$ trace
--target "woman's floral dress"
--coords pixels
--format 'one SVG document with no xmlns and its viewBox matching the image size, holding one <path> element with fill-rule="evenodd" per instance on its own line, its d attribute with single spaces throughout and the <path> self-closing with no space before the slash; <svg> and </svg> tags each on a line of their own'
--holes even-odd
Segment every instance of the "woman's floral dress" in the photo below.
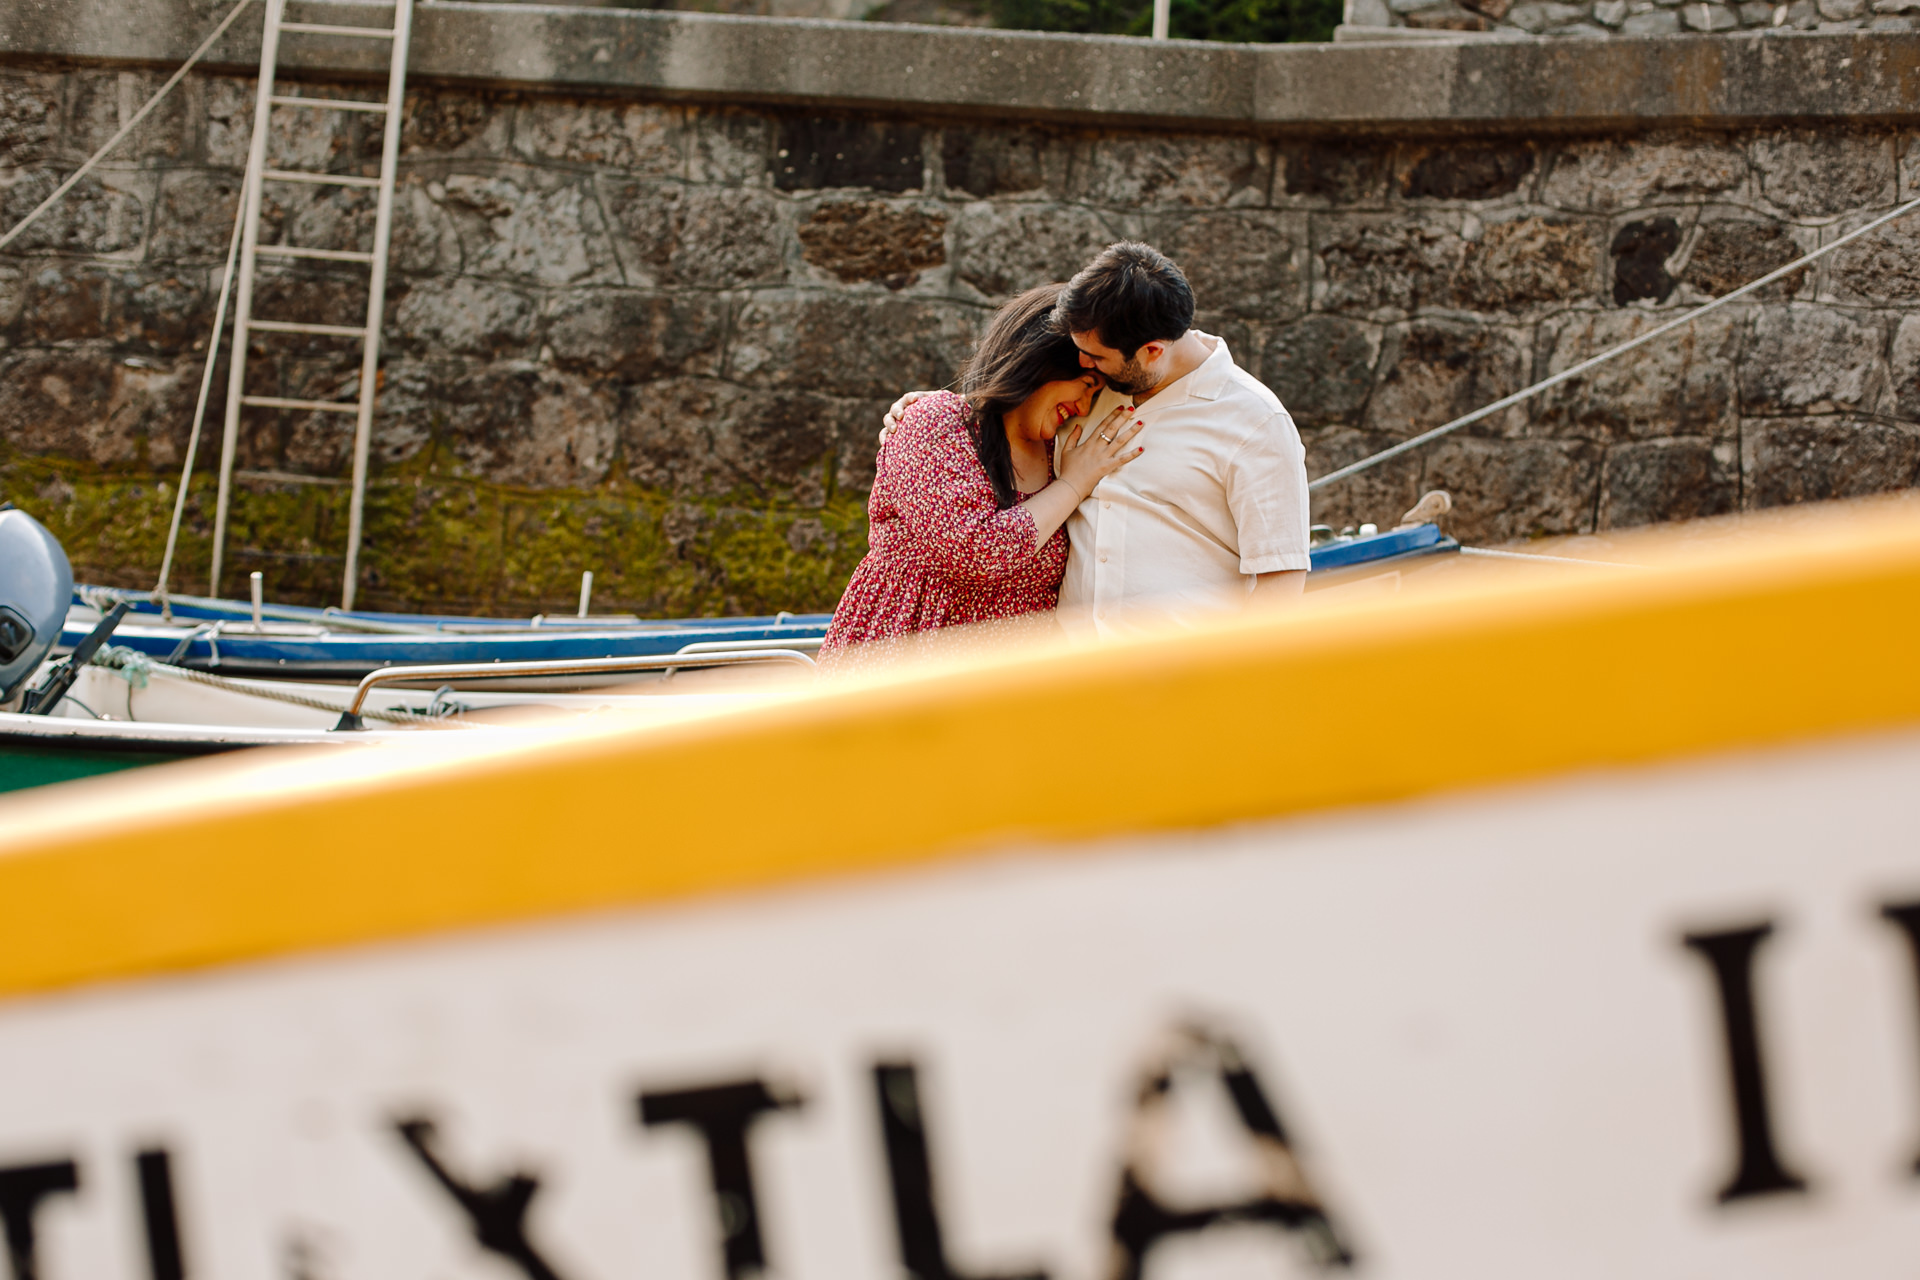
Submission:
<svg viewBox="0 0 1920 1280">
<path fill-rule="evenodd" d="M 971 410 L 963 396 L 941 391 L 911 405 L 879 451 L 876 480 L 869 499 L 870 550 L 856 569 L 838 605 L 821 650 L 823 666 L 846 665 L 851 650 L 938 629 L 1016 617 L 1055 609 L 1069 549 L 1064 528 L 1037 547 L 1035 521 L 1024 505 L 997 509 L 991 484 L 978 458 L 970 434 Z"/>
</svg>

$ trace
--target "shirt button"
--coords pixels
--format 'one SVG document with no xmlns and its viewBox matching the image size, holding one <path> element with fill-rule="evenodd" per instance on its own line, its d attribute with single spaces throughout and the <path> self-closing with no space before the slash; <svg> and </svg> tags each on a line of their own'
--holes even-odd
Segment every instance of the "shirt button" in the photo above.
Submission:
<svg viewBox="0 0 1920 1280">
<path fill-rule="evenodd" d="M 1111 502 L 1103 500 L 1102 505 L 1102 509 L 1111 509 Z"/>
<path fill-rule="evenodd" d="M 1099 557 L 1100 563 L 1106 563 L 1108 560 L 1108 556 L 1103 554 Z"/>
</svg>

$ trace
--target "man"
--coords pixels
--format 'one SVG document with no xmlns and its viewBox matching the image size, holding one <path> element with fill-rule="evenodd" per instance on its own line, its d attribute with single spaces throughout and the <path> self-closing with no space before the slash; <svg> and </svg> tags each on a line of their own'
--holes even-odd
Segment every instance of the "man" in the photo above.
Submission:
<svg viewBox="0 0 1920 1280">
<path fill-rule="evenodd" d="M 1101 482 L 1066 522 L 1071 552 L 1060 596 L 1060 620 L 1072 633 L 1108 635 L 1166 619 L 1181 621 L 1298 596 L 1309 566 L 1308 495 L 1303 446 L 1289 414 L 1270 390 L 1236 366 L 1224 340 L 1191 328 L 1195 300 L 1185 276 L 1173 262 L 1145 243 L 1112 244 L 1071 279 L 1056 306 L 1053 323 L 1080 348 L 1083 364 L 1108 383 L 1085 422 L 1097 424 L 1118 405 L 1134 404 L 1146 452 Z"/>
</svg>

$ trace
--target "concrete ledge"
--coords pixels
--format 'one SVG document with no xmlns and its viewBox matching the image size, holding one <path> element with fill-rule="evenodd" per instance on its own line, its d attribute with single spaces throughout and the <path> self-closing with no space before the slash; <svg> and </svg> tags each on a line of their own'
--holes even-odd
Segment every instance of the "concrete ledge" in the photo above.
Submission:
<svg viewBox="0 0 1920 1280">
<path fill-rule="evenodd" d="M 1685 124 L 1740 126 L 1798 121 L 1898 122 L 1920 118 L 1920 33 L 1759 34 L 1580 41 L 1433 41 L 1414 44 L 1229 45 L 614 9 L 435 1 L 417 7 L 411 73 L 421 79 L 652 98 L 1103 124 L 1271 132 L 1640 128 Z M 225 10 L 227 0 L 16 0 L 0 9 L 0 58 L 173 64 L 184 58 Z M 380 73 L 379 52 L 361 41 L 291 36 L 286 65 L 319 74 Z M 249 14 L 210 59 L 218 69 L 251 70 L 258 62 L 258 17 Z M 302 8 L 325 22 L 381 24 L 385 9 L 348 0 L 314 0 Z"/>
</svg>

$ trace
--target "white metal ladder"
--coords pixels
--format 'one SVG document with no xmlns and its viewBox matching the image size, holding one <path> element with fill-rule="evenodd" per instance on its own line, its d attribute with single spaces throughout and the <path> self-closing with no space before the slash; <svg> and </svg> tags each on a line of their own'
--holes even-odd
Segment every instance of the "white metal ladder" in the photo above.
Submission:
<svg viewBox="0 0 1920 1280">
<path fill-rule="evenodd" d="M 284 21 L 285 0 L 267 0 L 253 133 L 243 193 L 243 236 L 239 261 L 229 387 L 226 405 L 209 593 L 219 595 L 233 469 L 241 412 L 247 407 L 356 415 L 348 536 L 341 607 L 351 611 L 355 598 L 393 206 L 413 0 L 389 0 L 395 14 L 392 27 L 354 27 Z M 296 333 L 360 339 L 362 347 L 358 397 L 354 402 L 314 401 L 244 394 L 251 333 Z M 266 182 L 358 187 L 378 191 L 374 242 L 369 252 L 259 244 L 262 190 Z M 255 319 L 252 305 L 256 261 L 260 258 L 313 259 L 364 264 L 369 268 L 369 295 L 364 327 Z M 351 111 L 385 115 L 379 178 L 267 168 L 271 112 L 275 109 Z M 282 34 L 318 35 L 391 41 L 388 93 L 384 102 L 314 98 L 276 92 L 276 70 Z"/>
</svg>

